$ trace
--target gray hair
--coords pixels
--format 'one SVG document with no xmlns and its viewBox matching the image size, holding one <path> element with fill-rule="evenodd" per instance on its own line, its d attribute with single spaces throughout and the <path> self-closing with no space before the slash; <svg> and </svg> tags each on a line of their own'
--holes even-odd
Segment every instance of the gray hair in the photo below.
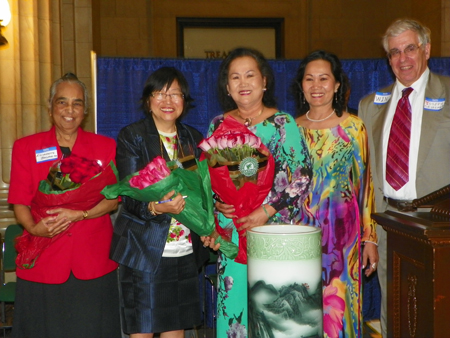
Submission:
<svg viewBox="0 0 450 338">
<path fill-rule="evenodd" d="M 84 114 L 86 115 L 88 111 L 89 100 L 88 91 L 84 83 L 79 80 L 75 74 L 71 73 L 67 73 L 53 83 L 50 88 L 50 95 L 48 101 L 48 109 L 50 109 L 51 110 L 54 97 L 55 97 L 58 85 L 65 82 L 78 84 L 82 89 L 84 94 Z"/>
<path fill-rule="evenodd" d="M 389 52 L 388 39 L 392 37 L 395 37 L 403 33 L 408 30 L 415 32 L 418 36 L 420 44 L 424 46 L 425 45 L 431 42 L 431 32 L 429 28 L 423 25 L 419 22 L 415 20 L 411 19 L 399 19 L 390 25 L 386 31 L 382 39 L 383 47 L 387 53 Z"/>
</svg>

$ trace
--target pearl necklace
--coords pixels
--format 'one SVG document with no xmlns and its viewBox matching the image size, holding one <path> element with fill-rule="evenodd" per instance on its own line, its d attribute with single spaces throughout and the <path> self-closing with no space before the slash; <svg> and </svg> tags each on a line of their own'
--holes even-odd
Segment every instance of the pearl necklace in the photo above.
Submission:
<svg viewBox="0 0 450 338">
<path fill-rule="evenodd" d="M 250 127 L 252 124 L 252 120 L 260 116 L 263 112 L 265 107 L 263 105 L 263 107 L 259 113 L 256 116 L 252 117 L 245 118 L 241 116 L 239 109 L 237 109 L 237 113 L 239 117 L 243 120 L 244 120 L 244 124 L 246 127 Z"/>
<path fill-rule="evenodd" d="M 332 112 L 331 113 L 331 114 L 326 117 L 322 119 L 318 119 L 318 120 L 310 118 L 309 115 L 310 110 L 306 113 L 306 117 L 309 121 L 314 122 L 321 122 L 326 120 L 332 116 L 335 112 L 334 108 Z"/>
</svg>

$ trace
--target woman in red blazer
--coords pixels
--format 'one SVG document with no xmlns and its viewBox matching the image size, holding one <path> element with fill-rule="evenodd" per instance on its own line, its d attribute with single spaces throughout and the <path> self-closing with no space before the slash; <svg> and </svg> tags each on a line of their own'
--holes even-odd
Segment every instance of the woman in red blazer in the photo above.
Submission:
<svg viewBox="0 0 450 338">
<path fill-rule="evenodd" d="M 22 138 L 16 141 L 13 147 L 11 177 L 8 202 L 14 205 L 14 209 L 17 220 L 24 228 L 24 232 L 34 236 L 53 238 L 58 234 L 58 239 L 52 242 L 39 256 L 33 268 L 25 269 L 20 266 L 16 269 L 17 283 L 13 329 L 13 337 L 86 337 L 104 338 L 121 337 L 119 314 L 119 301 L 117 284 L 116 263 L 109 259 L 109 252 L 113 228 L 109 213 L 117 208 L 117 200 L 102 200 L 88 210 L 56 207 L 48 211 L 42 219 L 32 218 L 32 207 L 41 180 L 45 180 L 53 163 L 65 155 L 74 154 L 107 165 L 115 159 L 116 144 L 113 139 L 83 131 L 80 126 L 87 111 L 88 100 L 86 86 L 72 74 L 67 74 L 52 84 L 49 101 L 49 114 L 54 125 L 50 130 Z"/>
</svg>

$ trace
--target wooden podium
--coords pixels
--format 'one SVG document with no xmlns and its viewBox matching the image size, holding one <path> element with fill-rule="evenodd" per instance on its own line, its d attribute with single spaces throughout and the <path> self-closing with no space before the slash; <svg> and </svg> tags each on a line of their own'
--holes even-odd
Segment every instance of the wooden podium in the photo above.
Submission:
<svg viewBox="0 0 450 338">
<path fill-rule="evenodd" d="M 414 212 L 404 213 L 389 211 L 384 213 L 373 214 L 373 218 L 387 231 L 387 257 L 388 261 L 387 282 L 387 291 L 388 295 L 387 306 L 388 325 L 387 327 L 388 337 L 402 338 L 413 337 L 421 338 L 440 337 L 450 337 L 450 219 L 438 219 L 428 212 Z"/>
</svg>

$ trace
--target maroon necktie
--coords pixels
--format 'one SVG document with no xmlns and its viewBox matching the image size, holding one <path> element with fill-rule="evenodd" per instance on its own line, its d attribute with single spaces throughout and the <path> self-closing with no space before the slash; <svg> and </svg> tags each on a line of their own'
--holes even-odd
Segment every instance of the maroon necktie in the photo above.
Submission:
<svg viewBox="0 0 450 338">
<path fill-rule="evenodd" d="M 402 91 L 402 96 L 398 102 L 397 106 L 391 127 L 387 151 L 386 168 L 386 180 L 396 191 L 403 187 L 409 180 L 409 156 L 411 127 L 411 106 L 408 97 L 413 90 L 410 86 Z"/>
</svg>

